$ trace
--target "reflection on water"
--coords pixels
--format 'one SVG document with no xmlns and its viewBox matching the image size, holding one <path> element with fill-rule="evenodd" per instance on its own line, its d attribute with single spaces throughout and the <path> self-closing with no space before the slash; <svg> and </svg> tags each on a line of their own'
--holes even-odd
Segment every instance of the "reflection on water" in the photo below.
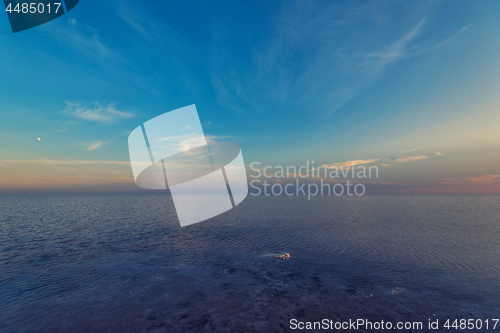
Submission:
<svg viewBox="0 0 500 333">
<path fill-rule="evenodd" d="M 362 318 L 397 321 L 436 318 L 498 318 L 500 300 L 500 196 L 405 196 L 317 197 L 310 201 L 301 197 L 249 197 L 233 210 L 205 222 L 185 228 L 179 227 L 171 198 L 157 194 L 115 195 L 58 195 L 0 196 L 0 321 L 4 332 L 87 332 L 91 331 L 224 332 L 259 332 L 286 331 L 292 317 L 306 322 L 324 319 L 343 320 Z M 291 259 L 282 261 L 274 256 L 290 252 Z"/>
</svg>

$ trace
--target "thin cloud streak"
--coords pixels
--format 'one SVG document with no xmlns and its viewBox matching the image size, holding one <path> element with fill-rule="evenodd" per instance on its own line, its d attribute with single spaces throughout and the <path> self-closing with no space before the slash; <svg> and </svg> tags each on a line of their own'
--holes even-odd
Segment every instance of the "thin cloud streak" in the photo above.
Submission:
<svg viewBox="0 0 500 333">
<path fill-rule="evenodd" d="M 369 164 L 379 161 L 379 159 L 371 159 L 365 160 L 359 159 L 361 160 L 356 160 L 340 162 L 338 163 L 324 164 L 323 166 L 329 169 L 338 168 L 345 168 L 353 166 Z"/>
<path fill-rule="evenodd" d="M 500 179 L 500 175 L 486 175 L 484 176 L 474 177 L 470 177 L 466 178 L 467 181 L 475 183 L 484 184 L 492 184 L 498 182 Z"/>
<path fill-rule="evenodd" d="M 252 50 L 253 67 L 247 70 L 240 70 L 238 62 L 234 60 L 230 51 L 214 47 L 213 54 L 215 71 L 211 78 L 219 103 L 233 110 L 263 111 L 274 106 L 282 107 L 293 96 L 295 108 L 315 107 L 329 115 L 336 111 L 381 77 L 392 65 L 403 59 L 417 56 L 436 50 L 443 41 L 449 38 L 449 34 L 439 40 L 422 38 L 426 25 L 426 18 L 414 19 L 414 23 L 406 26 L 398 36 L 385 23 L 375 22 L 370 18 L 372 14 L 384 17 L 390 17 L 390 13 L 371 4 L 353 9 L 349 14 L 349 6 L 340 8 L 334 4 L 323 7 L 320 12 L 315 6 L 302 3 L 287 3 L 277 18 L 273 32 L 268 39 Z M 368 35 L 358 33 L 359 26 L 368 26 L 381 33 Z M 339 10 L 349 16 L 349 20 L 336 18 Z M 225 37 L 216 36 L 215 45 Z"/>
<path fill-rule="evenodd" d="M 105 144 L 104 142 L 100 141 L 94 141 L 96 142 L 92 142 L 91 145 L 86 148 L 86 150 L 92 151 L 95 150 L 99 149 L 99 148 Z"/>
<path fill-rule="evenodd" d="M 103 106 L 99 103 L 95 102 L 90 105 L 76 102 L 67 102 L 65 112 L 70 114 L 79 119 L 97 122 L 106 123 L 112 123 L 116 121 L 116 120 L 132 118 L 136 116 L 130 112 L 120 111 L 116 109 L 114 104 L 108 104 L 107 106 Z"/>
<path fill-rule="evenodd" d="M 416 156 L 400 158 L 397 159 L 393 162 L 401 163 L 405 163 L 417 161 L 422 160 L 428 158 L 428 156 L 422 155 L 420 156 Z"/>
<path fill-rule="evenodd" d="M 488 185 L 500 183 L 500 175 L 494 174 L 490 175 L 479 175 L 471 177 L 465 177 L 447 178 L 443 179 L 443 183 L 446 184 L 470 185 Z"/>
<path fill-rule="evenodd" d="M 17 160 L 10 159 L 6 160 L 0 160 L 0 165 L 22 164 L 29 165 L 51 165 L 56 166 L 61 165 L 59 166 L 69 165 L 73 166 L 84 165 L 115 165 L 130 166 L 130 162 L 120 161 L 103 161 L 81 160 L 50 160 L 46 159 L 26 160 Z"/>
<path fill-rule="evenodd" d="M 59 29 L 57 36 L 62 44 L 70 47 L 87 57 L 92 58 L 100 62 L 108 61 L 112 59 L 116 59 L 116 57 L 110 47 L 109 47 L 102 42 L 99 32 L 94 28 L 88 25 L 80 23 L 79 21 L 74 18 L 67 19 L 67 26 L 63 29 Z"/>
</svg>

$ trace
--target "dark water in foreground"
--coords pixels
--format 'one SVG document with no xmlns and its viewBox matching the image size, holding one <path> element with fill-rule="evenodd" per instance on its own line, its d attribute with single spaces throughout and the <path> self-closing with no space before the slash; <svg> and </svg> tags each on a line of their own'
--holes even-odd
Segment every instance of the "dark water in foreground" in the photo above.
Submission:
<svg viewBox="0 0 500 333">
<path fill-rule="evenodd" d="M 190 227 L 180 228 L 170 199 L 163 195 L 137 194 L 133 195 L 58 195 L 0 196 L 0 332 L 280 332 L 289 330 L 289 321 L 293 318 L 303 321 L 366 319 L 374 321 L 422 321 L 452 318 L 492 319 L 500 317 L 500 196 L 369 196 L 358 198 L 316 197 L 309 201 L 303 197 L 248 197 L 241 205 L 219 217 Z M 291 260 L 282 261 L 273 257 L 284 252 L 291 253 Z"/>
</svg>

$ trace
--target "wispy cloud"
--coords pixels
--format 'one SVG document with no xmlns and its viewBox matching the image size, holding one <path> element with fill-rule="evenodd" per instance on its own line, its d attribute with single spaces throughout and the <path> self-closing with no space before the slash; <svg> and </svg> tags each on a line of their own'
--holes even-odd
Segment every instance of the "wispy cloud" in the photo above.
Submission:
<svg viewBox="0 0 500 333">
<path fill-rule="evenodd" d="M 121 1 L 115 5 L 117 5 L 117 13 L 119 17 L 123 20 L 135 31 L 141 35 L 141 37 L 149 40 L 155 37 L 154 35 L 156 32 L 154 27 L 159 23 L 141 10 L 143 9 L 135 3 L 131 3 L 127 1 Z"/>
<path fill-rule="evenodd" d="M 108 60 L 112 57 L 114 57 L 113 53 L 109 47 L 102 42 L 99 32 L 94 28 L 86 24 L 80 22 L 74 18 L 67 19 L 67 25 L 64 29 L 60 29 L 60 33 L 56 35 L 64 45 L 69 46 L 85 56 L 101 61 Z"/>
<path fill-rule="evenodd" d="M 87 150 L 91 150 L 89 151 L 96 150 L 105 144 L 104 142 L 100 141 L 95 141 L 91 143 L 86 149 Z"/>
<path fill-rule="evenodd" d="M 415 4 L 415 12 L 404 22 L 394 19 L 397 15 L 391 6 L 380 6 L 378 2 L 350 3 L 325 2 L 320 6 L 308 1 L 292 2 L 285 3 L 268 31 L 266 39 L 257 43 L 247 52 L 252 55 L 250 68 L 244 67 L 230 49 L 219 47 L 230 34 L 226 32 L 214 36 L 212 84 L 216 92 L 219 103 L 233 110 L 264 111 L 275 107 L 302 110 L 320 110 L 328 115 L 334 113 L 383 76 L 385 72 L 398 62 L 432 52 L 443 46 L 445 41 L 469 28 L 465 27 L 457 31 L 449 31 L 438 34 L 426 34 L 432 30 L 434 22 L 430 22 L 432 15 L 427 16 L 428 7 L 425 3 Z"/>
<path fill-rule="evenodd" d="M 112 123 L 117 120 L 124 119 L 133 118 L 135 115 L 129 112 L 121 111 L 117 110 L 114 104 L 109 104 L 104 106 L 97 102 L 90 104 L 84 104 L 76 102 L 67 102 L 65 112 L 70 114 L 77 118 L 85 120 L 106 123 Z"/>
<path fill-rule="evenodd" d="M 468 182 L 479 184 L 492 184 L 497 182 L 500 181 L 500 175 L 483 175 L 485 176 L 469 177 L 468 177 L 464 179 Z"/>
<path fill-rule="evenodd" d="M 372 164 L 374 163 L 383 167 L 391 167 L 391 163 L 406 163 L 413 162 L 426 159 L 431 156 L 435 157 L 439 156 L 440 157 L 445 155 L 439 152 L 434 152 L 433 155 L 423 155 L 403 156 L 395 158 L 385 157 L 381 158 L 367 159 L 361 159 L 341 162 L 337 162 L 328 164 L 323 164 L 324 167 L 330 168 L 346 168 L 355 166 L 360 165 Z M 406 152 L 412 152 L 418 149 L 413 149 Z"/>
<path fill-rule="evenodd" d="M 415 148 L 416 149 L 412 149 L 399 152 L 401 153 L 408 153 L 413 152 L 419 150 Z"/>
<path fill-rule="evenodd" d="M 169 136 L 156 139 L 149 139 L 150 143 L 155 143 L 159 144 L 164 151 L 169 151 L 173 154 L 177 152 L 190 150 L 190 149 L 206 145 L 206 139 L 202 132 L 194 132 L 185 135 Z"/>
<path fill-rule="evenodd" d="M 0 165 L 7 165 L 18 164 L 31 165 L 68 166 L 94 165 L 115 165 L 130 166 L 130 162 L 126 161 L 109 161 L 87 160 L 51 160 L 47 159 L 21 160 L 8 159 L 6 160 L 0 160 Z"/>
<path fill-rule="evenodd" d="M 105 190 L 116 189 L 115 185 L 123 185 L 130 189 L 134 189 L 133 185 L 134 181 L 129 162 L 117 161 L 73 160 L 48 160 L 44 159 L 30 160 L 21 160 L 11 159 L 9 160 L 0 160 L 0 167 L 4 177 L 0 178 L 0 193 L 7 193 L 19 191 L 65 189 L 71 191 L 78 191 L 84 188 L 92 189 L 101 189 Z"/>
<path fill-rule="evenodd" d="M 446 178 L 441 181 L 445 184 L 462 185 L 488 185 L 498 183 L 500 183 L 500 175 L 494 174 L 490 174 L 488 175 L 480 175 L 469 177 L 462 177 Z"/>
<path fill-rule="evenodd" d="M 422 160 L 428 158 L 428 156 L 424 155 L 420 155 L 422 156 L 416 156 L 404 157 L 396 159 L 394 162 L 401 163 L 413 162 L 415 161 Z"/>
<path fill-rule="evenodd" d="M 369 54 L 367 56 L 379 59 L 379 61 L 376 65 L 378 66 L 377 70 L 381 70 L 389 64 L 394 61 L 400 58 L 411 56 L 410 50 L 408 46 L 418 35 L 420 32 L 424 23 L 424 20 L 421 20 L 412 30 L 398 40 L 394 42 L 387 47 L 379 51 Z"/>
<path fill-rule="evenodd" d="M 193 148 L 199 147 L 205 145 L 206 141 L 204 137 L 200 136 L 193 136 L 195 137 L 190 137 L 180 141 L 179 146 L 179 150 L 182 151 L 187 151 Z"/>
<path fill-rule="evenodd" d="M 393 64 L 402 59 L 418 55 L 418 54 L 411 51 L 416 48 L 413 44 L 415 39 L 420 35 L 425 22 L 422 18 L 408 33 L 404 34 L 388 45 L 382 42 L 378 45 L 370 47 L 375 47 L 375 51 L 361 50 L 361 52 L 352 51 L 349 61 L 349 69 L 347 78 L 344 84 L 338 87 L 328 94 L 328 98 L 330 106 L 326 114 L 331 114 L 355 97 L 362 91 L 379 79 Z"/>
<path fill-rule="evenodd" d="M 235 137 L 227 135 L 205 135 L 206 138 L 208 142 L 214 142 L 224 140 L 230 140 L 228 139 L 234 140 L 235 138 Z"/>
<path fill-rule="evenodd" d="M 378 159 L 371 159 L 365 160 L 359 159 L 361 160 L 356 160 L 340 162 L 336 163 L 326 164 L 322 165 L 329 169 L 336 168 L 345 168 L 353 166 L 369 164 L 373 163 L 378 161 Z"/>
<path fill-rule="evenodd" d="M 196 136 L 201 137 L 202 137 L 201 133 L 195 132 L 192 133 L 183 135 L 175 136 L 169 136 L 156 139 L 155 141 L 161 142 L 163 141 L 167 141 L 171 142 L 176 141 L 180 141 L 191 138 Z"/>
<path fill-rule="evenodd" d="M 220 103 L 229 105 L 233 110 L 239 110 L 243 108 L 261 111 L 276 105 L 283 107 L 283 103 L 293 99 L 295 107 L 312 107 L 311 103 L 328 114 L 334 112 L 379 78 L 390 65 L 401 59 L 414 56 L 414 43 L 423 31 L 425 20 L 421 18 L 414 23 L 406 25 L 402 33 L 395 34 L 394 29 L 390 30 L 387 23 L 391 14 L 382 7 L 371 4 L 364 6 L 339 5 L 332 3 L 322 6 L 316 6 L 307 2 L 289 2 L 284 6 L 267 40 L 252 50 L 254 63 L 250 70 L 241 70 L 239 63 L 232 58 L 230 52 L 219 48 L 215 50 L 213 56 L 216 60 L 215 70 L 212 81 Z M 359 32 L 361 28 L 372 27 L 374 32 L 369 34 Z M 374 23 L 373 16 L 382 16 L 386 19 Z M 344 17 L 340 18 L 337 12 L 342 12 Z M 216 41 L 223 39 L 218 35 Z"/>
</svg>

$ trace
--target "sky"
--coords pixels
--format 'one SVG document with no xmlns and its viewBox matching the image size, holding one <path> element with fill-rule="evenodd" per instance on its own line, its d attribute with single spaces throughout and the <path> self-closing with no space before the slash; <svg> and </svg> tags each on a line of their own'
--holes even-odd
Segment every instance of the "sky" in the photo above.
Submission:
<svg viewBox="0 0 500 333">
<path fill-rule="evenodd" d="M 309 160 L 318 165 L 377 165 L 380 177 L 370 184 L 374 193 L 500 193 L 500 20 L 500 2 L 496 1 L 201 1 L 104 1 L 86 0 L 58 19 L 34 28 L 13 34 L 6 13 L 0 16 L 0 193 L 19 193 L 65 191 L 130 191 L 136 189 L 129 160 L 127 139 L 131 131 L 144 122 L 168 111 L 195 104 L 206 136 L 211 140 L 234 142 L 241 147 L 245 163 L 259 162 L 263 165 L 303 165 Z"/>
</svg>

